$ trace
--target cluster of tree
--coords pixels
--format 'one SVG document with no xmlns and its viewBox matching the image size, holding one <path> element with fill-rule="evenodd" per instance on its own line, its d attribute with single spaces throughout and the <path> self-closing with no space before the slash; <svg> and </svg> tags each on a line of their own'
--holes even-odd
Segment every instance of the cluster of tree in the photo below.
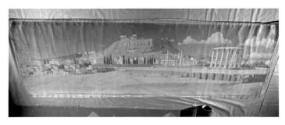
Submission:
<svg viewBox="0 0 285 125">
<path fill-rule="evenodd" d="M 154 57 L 128 57 L 124 56 L 114 57 L 111 55 L 109 56 L 104 56 L 104 64 L 151 64 L 151 65 L 156 63 L 157 61 L 158 60 Z"/>
</svg>

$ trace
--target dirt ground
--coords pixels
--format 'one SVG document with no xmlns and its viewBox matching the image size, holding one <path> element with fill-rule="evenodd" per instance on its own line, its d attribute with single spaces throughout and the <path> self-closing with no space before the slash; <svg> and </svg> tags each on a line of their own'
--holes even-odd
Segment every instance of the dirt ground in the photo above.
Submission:
<svg viewBox="0 0 285 125">
<path fill-rule="evenodd" d="M 62 96 L 79 95 L 101 96 L 104 95 L 121 96 L 119 95 L 130 96 L 179 96 L 205 96 L 209 95 L 214 96 L 242 96 L 257 97 L 263 83 L 255 82 L 257 83 L 231 83 L 216 81 L 203 80 L 199 80 L 192 78 L 182 78 L 176 77 L 169 75 L 164 75 L 141 73 L 137 73 L 119 70 L 111 72 L 90 74 L 80 75 L 61 75 L 63 76 L 56 75 L 54 76 L 50 75 L 33 77 L 25 79 L 24 84 L 26 88 L 32 95 L 41 96 L 47 96 L 51 94 L 62 94 Z"/>
</svg>

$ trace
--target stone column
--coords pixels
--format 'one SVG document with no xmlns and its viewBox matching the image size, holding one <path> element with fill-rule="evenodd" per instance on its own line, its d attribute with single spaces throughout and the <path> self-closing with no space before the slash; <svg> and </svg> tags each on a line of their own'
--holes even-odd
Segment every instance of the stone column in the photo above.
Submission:
<svg viewBox="0 0 285 125">
<path fill-rule="evenodd" d="M 230 50 L 228 49 L 224 50 L 226 51 L 226 56 L 224 66 L 224 68 L 227 68 L 229 56 Z"/>
<path fill-rule="evenodd" d="M 218 50 L 215 50 L 216 52 L 215 56 L 216 55 L 215 57 L 214 66 L 216 68 L 217 67 L 217 63 L 219 54 L 219 51 Z"/>
<path fill-rule="evenodd" d="M 211 57 L 210 68 L 212 68 L 213 67 L 214 59 L 215 50 L 212 50 Z"/>
<path fill-rule="evenodd" d="M 222 66 L 223 59 L 224 53 L 224 49 L 219 50 L 221 51 L 221 55 L 219 64 L 219 68 L 223 67 Z"/>
</svg>

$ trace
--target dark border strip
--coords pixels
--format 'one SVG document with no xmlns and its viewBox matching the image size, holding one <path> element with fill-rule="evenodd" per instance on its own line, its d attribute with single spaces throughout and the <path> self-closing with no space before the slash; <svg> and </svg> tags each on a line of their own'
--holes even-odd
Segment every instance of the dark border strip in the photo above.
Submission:
<svg viewBox="0 0 285 125">
<path fill-rule="evenodd" d="M 198 20 L 194 20 L 171 18 L 166 19 L 162 18 L 141 19 L 90 19 L 74 18 L 66 19 L 62 18 L 50 19 L 42 19 L 24 18 L 26 19 L 18 18 L 9 18 L 9 21 L 13 21 L 30 22 L 92 22 L 98 22 L 105 23 L 103 22 L 118 23 L 145 23 L 164 24 L 215 24 L 219 23 L 226 24 L 246 24 L 250 25 L 257 24 L 279 24 L 279 21 L 263 22 L 244 22 L 226 21 L 212 21 Z"/>
</svg>

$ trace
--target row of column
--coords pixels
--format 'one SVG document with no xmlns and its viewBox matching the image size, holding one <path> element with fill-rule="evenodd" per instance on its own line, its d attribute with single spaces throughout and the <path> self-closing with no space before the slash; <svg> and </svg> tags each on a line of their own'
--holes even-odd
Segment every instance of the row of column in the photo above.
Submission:
<svg viewBox="0 0 285 125">
<path fill-rule="evenodd" d="M 211 60 L 210 67 L 213 68 L 239 68 L 241 63 L 241 49 L 235 48 L 223 48 L 219 49 L 214 49 L 211 54 Z"/>
</svg>

